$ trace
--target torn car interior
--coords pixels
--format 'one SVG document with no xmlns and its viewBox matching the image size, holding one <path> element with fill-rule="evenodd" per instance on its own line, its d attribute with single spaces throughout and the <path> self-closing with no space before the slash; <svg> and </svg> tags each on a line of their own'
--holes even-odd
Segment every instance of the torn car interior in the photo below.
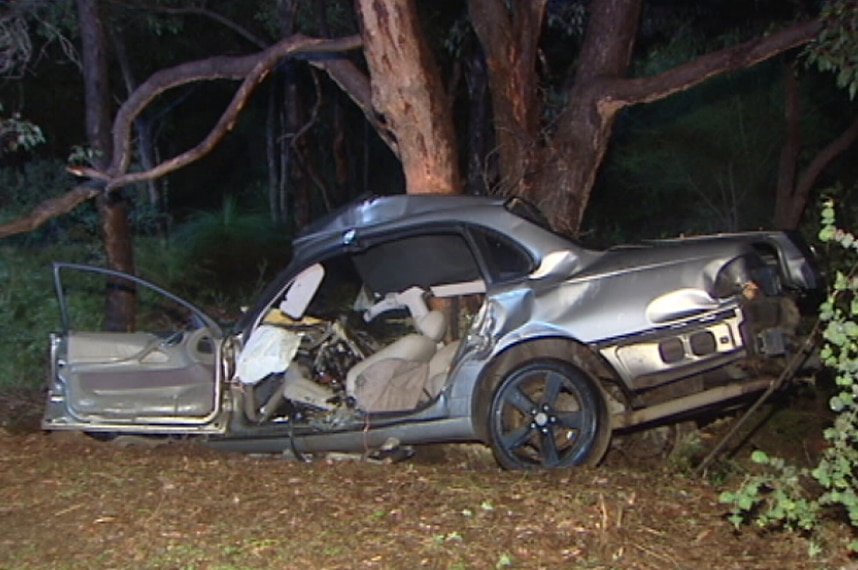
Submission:
<svg viewBox="0 0 858 570">
<path fill-rule="evenodd" d="M 475 440 L 489 445 L 500 465 L 511 470 L 598 464 L 615 432 L 726 405 L 768 386 L 800 344 L 798 301 L 821 286 L 813 255 L 797 233 L 762 231 L 655 241 L 597 251 L 550 230 L 533 207 L 517 198 L 400 195 L 364 198 L 312 224 L 294 242 L 293 260 L 270 284 L 239 322 L 226 328 L 192 304 L 140 278 L 100 268 L 57 262 L 53 269 L 63 328 L 53 335 L 44 428 L 95 433 L 192 436 L 222 449 L 268 453 L 369 452 L 393 438 L 407 445 Z M 104 331 L 88 306 L 72 298 L 75 291 L 101 292 L 107 279 L 135 289 L 139 306 L 153 307 L 152 316 L 138 316 L 137 331 Z"/>
</svg>

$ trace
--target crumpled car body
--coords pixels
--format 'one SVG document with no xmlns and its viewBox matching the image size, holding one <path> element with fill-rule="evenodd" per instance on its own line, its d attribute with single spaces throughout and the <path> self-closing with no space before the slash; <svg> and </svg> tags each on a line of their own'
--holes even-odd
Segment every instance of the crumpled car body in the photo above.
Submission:
<svg viewBox="0 0 858 570">
<path fill-rule="evenodd" d="M 208 444 L 225 449 L 265 453 L 368 452 L 394 440 L 404 444 L 479 440 L 491 446 L 498 463 L 507 468 L 558 467 L 598 463 L 613 433 L 728 404 L 767 387 L 796 348 L 799 316 L 794 299 L 820 288 L 813 255 L 798 235 L 782 232 L 753 232 L 655 241 L 596 252 L 550 230 L 535 209 L 519 199 L 403 195 L 362 199 L 309 226 L 294 242 L 293 259 L 237 324 L 226 330 L 196 307 L 141 279 L 98 268 L 59 263 L 53 267 L 63 320 L 63 330 L 53 335 L 44 428 L 81 430 L 94 433 L 198 436 Z M 152 295 L 169 318 L 139 323 L 137 332 L 84 331 L 72 323 L 76 306 L 67 297 L 71 275 L 86 273 L 99 285 L 135 287 L 139 298 Z"/>
</svg>

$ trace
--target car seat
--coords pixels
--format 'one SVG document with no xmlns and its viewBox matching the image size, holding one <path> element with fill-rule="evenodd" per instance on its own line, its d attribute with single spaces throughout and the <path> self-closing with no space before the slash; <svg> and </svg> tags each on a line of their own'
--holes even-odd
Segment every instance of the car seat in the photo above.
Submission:
<svg viewBox="0 0 858 570">
<path fill-rule="evenodd" d="M 417 333 L 409 334 L 388 345 L 352 367 L 346 375 L 346 391 L 355 401 L 357 408 L 367 412 L 403 411 L 416 408 L 420 402 L 427 399 L 430 376 L 430 363 L 439 350 L 439 346 L 446 332 L 447 321 L 443 312 L 433 310 L 413 319 Z M 439 364 L 433 362 L 432 369 L 442 368 Z"/>
</svg>

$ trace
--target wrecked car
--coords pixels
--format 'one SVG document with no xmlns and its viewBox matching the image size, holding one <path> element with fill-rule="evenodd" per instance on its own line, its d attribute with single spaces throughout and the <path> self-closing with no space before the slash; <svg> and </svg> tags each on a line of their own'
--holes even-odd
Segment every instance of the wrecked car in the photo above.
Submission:
<svg viewBox="0 0 858 570">
<path fill-rule="evenodd" d="M 62 330 L 52 335 L 47 404 L 42 426 L 47 430 L 80 430 L 88 433 L 194 436 L 215 447 L 246 452 L 311 454 L 332 451 L 369 452 L 394 439 L 404 445 L 462 441 L 485 442 L 503 468 L 524 469 L 596 464 L 605 453 L 613 432 L 663 421 L 700 409 L 722 406 L 766 387 L 797 345 L 799 315 L 794 299 L 820 285 L 812 254 L 798 235 L 781 232 L 756 232 L 656 241 L 597 252 L 551 230 L 537 210 L 520 199 L 402 195 L 361 199 L 309 226 L 294 242 L 293 260 L 228 331 L 197 307 L 140 278 L 90 266 L 54 263 L 55 284 L 62 315 Z M 66 298 L 77 274 L 88 274 L 104 292 L 104 280 L 135 288 L 139 303 L 151 298 L 163 314 L 126 333 L 84 329 L 72 321 L 88 313 Z"/>
</svg>

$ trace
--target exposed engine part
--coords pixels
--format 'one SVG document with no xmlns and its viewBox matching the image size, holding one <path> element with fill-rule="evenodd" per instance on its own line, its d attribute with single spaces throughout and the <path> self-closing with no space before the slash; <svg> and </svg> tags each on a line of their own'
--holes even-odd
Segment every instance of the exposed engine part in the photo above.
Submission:
<svg viewBox="0 0 858 570">
<path fill-rule="evenodd" d="M 376 343 L 371 337 L 350 331 L 343 320 L 325 321 L 310 317 L 297 321 L 283 318 L 267 320 L 300 336 L 300 344 L 293 360 L 284 373 L 273 375 L 265 380 L 253 395 L 255 408 L 245 413 L 253 422 L 305 422 L 329 427 L 341 424 L 354 417 L 354 402 L 345 394 L 345 376 L 352 367 L 376 350 Z"/>
</svg>

